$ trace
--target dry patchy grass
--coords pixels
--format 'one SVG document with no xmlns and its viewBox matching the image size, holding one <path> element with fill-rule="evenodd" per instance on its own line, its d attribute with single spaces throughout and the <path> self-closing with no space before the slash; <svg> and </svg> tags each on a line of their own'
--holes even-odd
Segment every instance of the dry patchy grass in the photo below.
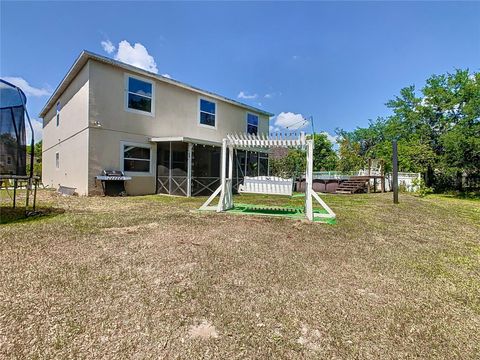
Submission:
<svg viewBox="0 0 480 360">
<path fill-rule="evenodd" d="M 192 212 L 205 200 L 155 196 L 116 198 L 62 197 L 48 191 L 40 191 L 40 208 L 56 209 L 44 216 L 8 223 L 0 226 L 0 357 L 23 358 L 310 358 L 366 359 L 433 358 L 478 358 L 480 351 L 480 202 L 439 197 L 418 198 L 403 195 L 398 206 L 391 205 L 391 194 L 379 194 L 324 197 L 338 215 L 338 225 L 312 224 L 290 220 Z M 281 200 L 242 196 L 242 202 L 266 201 L 274 204 Z M 301 204 L 302 198 L 293 198 L 291 203 Z"/>
</svg>

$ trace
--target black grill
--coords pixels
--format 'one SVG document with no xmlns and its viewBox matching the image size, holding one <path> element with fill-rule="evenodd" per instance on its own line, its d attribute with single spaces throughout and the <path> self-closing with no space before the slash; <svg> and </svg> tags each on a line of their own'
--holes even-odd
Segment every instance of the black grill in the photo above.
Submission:
<svg viewBox="0 0 480 360">
<path fill-rule="evenodd" d="M 103 170 L 103 174 L 95 177 L 96 179 L 101 181 L 103 191 L 105 196 L 126 196 L 125 185 L 125 181 L 131 180 L 131 177 L 125 176 L 123 172 L 119 170 Z"/>
</svg>

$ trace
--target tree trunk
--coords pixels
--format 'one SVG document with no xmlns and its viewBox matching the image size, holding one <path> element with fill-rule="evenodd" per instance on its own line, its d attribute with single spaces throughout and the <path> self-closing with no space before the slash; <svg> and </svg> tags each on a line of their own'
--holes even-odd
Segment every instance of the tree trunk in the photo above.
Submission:
<svg viewBox="0 0 480 360">
<path fill-rule="evenodd" d="M 434 174 L 433 170 L 431 166 L 428 166 L 427 170 L 425 174 L 425 185 L 428 187 L 432 187 L 434 182 Z"/>
<path fill-rule="evenodd" d="M 457 170 L 456 176 L 456 180 L 455 184 L 456 190 L 461 191 L 463 190 L 463 176 L 462 172 L 458 171 Z"/>
</svg>

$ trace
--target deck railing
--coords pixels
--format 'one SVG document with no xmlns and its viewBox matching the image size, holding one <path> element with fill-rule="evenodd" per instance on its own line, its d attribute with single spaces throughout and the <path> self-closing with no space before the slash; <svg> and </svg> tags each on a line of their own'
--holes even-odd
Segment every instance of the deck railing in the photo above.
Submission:
<svg viewBox="0 0 480 360">
<path fill-rule="evenodd" d="M 343 172 L 337 171 L 321 171 L 313 173 L 313 179 L 316 180 L 328 181 L 329 180 L 339 180 L 337 181 L 347 180 L 354 176 L 369 176 L 368 170 L 360 170 L 358 171 Z M 420 173 L 404 172 L 399 172 L 398 174 L 399 184 L 404 187 L 407 191 L 412 192 L 416 191 L 418 187 L 414 182 L 414 179 L 420 179 Z M 385 174 L 385 190 L 390 192 L 391 186 L 391 174 Z M 378 170 L 371 170 L 370 173 L 371 176 L 382 176 L 381 172 Z M 372 178 L 370 181 L 372 187 L 375 183 L 375 182 Z M 375 186 L 379 187 L 381 186 L 379 181 L 377 181 Z"/>
<path fill-rule="evenodd" d="M 332 179 L 333 180 L 344 180 L 350 178 L 350 177 L 358 175 L 360 173 L 357 171 L 346 172 L 334 171 L 320 171 L 316 172 L 313 172 L 313 179 L 328 180 Z"/>
</svg>

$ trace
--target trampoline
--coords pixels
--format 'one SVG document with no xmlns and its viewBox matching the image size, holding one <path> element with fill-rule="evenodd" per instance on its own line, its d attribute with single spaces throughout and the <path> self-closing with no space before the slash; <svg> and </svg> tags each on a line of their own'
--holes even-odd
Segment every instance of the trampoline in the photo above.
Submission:
<svg viewBox="0 0 480 360">
<path fill-rule="evenodd" d="M 26 97 L 23 91 L 14 85 L 0 78 L 0 190 L 4 187 L 6 192 L 12 200 L 12 205 L 14 209 L 17 204 L 17 189 L 24 186 L 26 190 L 25 203 L 25 210 L 27 215 L 29 210 L 31 193 L 33 190 L 33 201 L 32 205 L 33 211 L 35 211 L 36 201 L 36 192 L 39 178 L 33 175 L 34 143 L 34 137 L 33 128 L 26 107 Z M 28 124 L 31 134 L 30 145 L 31 143 L 30 165 L 27 174 L 26 124 Z"/>
</svg>

